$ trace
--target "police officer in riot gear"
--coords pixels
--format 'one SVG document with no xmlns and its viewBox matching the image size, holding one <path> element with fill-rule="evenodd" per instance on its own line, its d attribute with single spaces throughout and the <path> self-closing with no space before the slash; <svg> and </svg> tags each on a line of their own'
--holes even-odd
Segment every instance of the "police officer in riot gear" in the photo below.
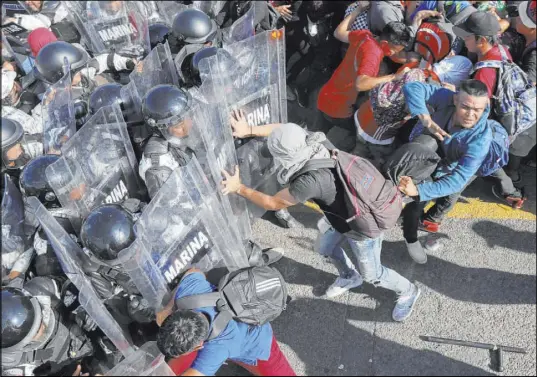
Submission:
<svg viewBox="0 0 537 377">
<path fill-rule="evenodd" d="M 159 43 L 164 44 L 168 38 L 171 29 L 167 24 L 160 22 L 149 25 L 149 33 L 150 43 L 151 49 L 155 48 Z"/>
<path fill-rule="evenodd" d="M 168 40 L 172 54 L 176 54 L 186 45 L 198 45 L 200 49 L 203 45 L 220 47 L 221 43 L 222 35 L 215 21 L 202 11 L 197 9 L 190 8 L 182 10 L 175 16 L 170 34 Z"/>
<path fill-rule="evenodd" d="M 189 133 L 192 126 L 192 120 L 184 118 L 192 103 L 192 98 L 189 93 L 172 85 L 158 85 L 150 90 L 143 99 L 142 110 L 146 122 L 153 130 L 154 134 L 148 141 L 144 149 L 143 155 L 139 165 L 140 176 L 146 184 L 150 198 L 154 197 L 158 190 L 165 182 L 173 170 L 180 166 L 185 166 L 190 160 L 193 154 L 193 146 L 189 144 Z"/>
<path fill-rule="evenodd" d="M 95 89 L 90 96 L 88 103 L 89 109 L 89 113 L 92 115 L 96 113 L 101 108 L 105 106 L 109 106 L 114 104 L 118 104 L 122 111 L 123 117 L 128 127 L 129 136 L 136 156 L 138 160 L 140 159 L 146 142 L 152 134 L 151 129 L 143 122 L 138 121 L 133 111 L 132 106 L 125 106 L 121 93 L 122 85 L 115 83 L 110 83 L 99 86 Z"/>
<path fill-rule="evenodd" d="M 119 204 L 104 204 L 94 209 L 83 222 L 80 234 L 81 242 L 88 259 L 83 268 L 86 273 L 90 278 L 94 287 L 103 300 L 118 323 L 125 327 L 134 322 L 142 324 L 148 324 L 154 320 L 154 312 L 149 308 L 146 300 L 142 298 L 138 290 L 128 275 L 123 269 L 119 257 L 119 253 L 130 246 L 135 239 L 134 224 L 145 204 L 136 199 L 128 199 Z M 94 327 L 92 321 L 85 318 L 83 322 L 88 330 Z M 78 317 L 83 317 L 80 313 L 84 309 L 77 309 Z"/>
<path fill-rule="evenodd" d="M 1 121 L 2 135 L 2 171 L 6 171 L 10 175 L 17 178 L 20 173 L 20 169 L 26 165 L 32 158 L 43 153 L 43 147 L 42 143 L 38 141 L 38 135 L 27 135 L 24 130 L 22 125 L 15 121 L 2 117 Z"/>
<path fill-rule="evenodd" d="M 52 375 L 62 373 L 63 368 L 69 368 L 85 357 L 93 354 L 93 348 L 90 341 L 86 335 L 75 322 L 71 320 L 69 313 L 65 311 L 61 301 L 59 285 L 51 279 L 37 277 L 23 284 L 21 279 L 16 280 L 8 287 L 2 288 L 2 375 Z"/>
<path fill-rule="evenodd" d="M 31 160 L 22 171 L 19 181 L 21 192 L 25 199 L 34 195 L 56 219 L 63 228 L 70 234 L 74 236 L 75 232 L 70 222 L 60 204 L 46 176 L 46 169 L 60 158 L 56 155 L 42 155 Z M 38 228 L 38 224 L 33 218 L 30 213 L 26 213 L 26 232 L 32 234 L 33 232 L 33 240 L 32 245 L 36 255 L 37 255 L 32 266 L 36 276 L 62 276 L 63 272 L 60 264 L 48 239 L 43 229 Z"/>
</svg>

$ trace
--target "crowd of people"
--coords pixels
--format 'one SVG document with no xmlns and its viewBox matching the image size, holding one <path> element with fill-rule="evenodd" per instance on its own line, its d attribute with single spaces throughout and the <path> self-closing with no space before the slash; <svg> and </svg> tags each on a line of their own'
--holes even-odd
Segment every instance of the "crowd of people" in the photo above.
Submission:
<svg viewBox="0 0 537 377">
<path fill-rule="evenodd" d="M 498 201 L 520 211 L 526 202 L 521 167 L 535 168 L 536 116 L 537 5 L 535 1 L 468 1 L 464 0 L 384 1 L 3 1 L 2 11 L 2 375 L 214 375 L 228 359 L 257 375 L 295 375 L 279 346 L 270 324 L 288 305 L 286 282 L 274 266 L 285 252 L 276 246 L 264 249 L 254 241 L 250 222 L 270 210 L 283 228 L 300 227 L 287 208 L 303 203 L 322 212 L 316 250 L 338 270 L 324 296 L 331 299 L 365 283 L 394 291 L 397 298 L 391 317 L 398 323 L 409 319 L 422 291 L 418 286 L 380 261 L 384 233 L 401 225 L 409 257 L 416 263 L 427 264 L 427 253 L 439 244 L 420 242 L 418 232 L 436 233 L 464 190 L 477 178 L 487 178 Z M 225 266 L 220 283 L 212 275 Z"/>
</svg>

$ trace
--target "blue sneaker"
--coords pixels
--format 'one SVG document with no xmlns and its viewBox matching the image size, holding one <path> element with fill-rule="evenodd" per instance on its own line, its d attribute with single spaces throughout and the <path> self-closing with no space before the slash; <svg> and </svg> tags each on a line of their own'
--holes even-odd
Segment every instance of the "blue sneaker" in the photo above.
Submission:
<svg viewBox="0 0 537 377">
<path fill-rule="evenodd" d="M 414 306 L 417 300 L 421 293 L 420 288 L 413 284 L 412 290 L 410 294 L 402 296 L 399 296 L 395 307 L 392 313 L 393 320 L 397 322 L 401 322 L 407 319 L 411 314 Z"/>
</svg>

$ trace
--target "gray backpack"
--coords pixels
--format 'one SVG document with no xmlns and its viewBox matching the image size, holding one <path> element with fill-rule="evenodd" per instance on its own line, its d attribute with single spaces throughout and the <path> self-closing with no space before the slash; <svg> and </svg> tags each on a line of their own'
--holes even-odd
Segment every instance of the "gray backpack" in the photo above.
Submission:
<svg viewBox="0 0 537 377">
<path fill-rule="evenodd" d="M 216 307 L 218 313 L 212 323 L 212 327 L 208 340 L 216 338 L 226 327 L 231 320 L 237 321 L 256 326 L 260 326 L 277 318 L 286 307 L 288 293 L 286 283 L 278 270 L 269 266 L 256 266 L 228 273 L 220 281 L 217 291 L 209 293 L 184 297 L 175 302 L 178 309 L 196 309 L 206 307 Z"/>
<path fill-rule="evenodd" d="M 402 198 L 396 185 L 391 181 L 386 179 L 378 169 L 366 159 L 339 150 L 331 152 L 336 154 L 336 159 L 316 159 L 308 161 L 301 170 L 291 177 L 291 182 L 300 175 L 310 171 L 326 168 L 332 169 L 336 168 L 337 176 L 345 191 L 345 202 L 349 217 L 344 219 L 348 224 L 351 230 L 371 238 L 377 238 L 383 231 L 391 229 L 395 225 L 402 211 Z M 341 218 L 341 214 L 333 214 L 335 215 Z"/>
</svg>

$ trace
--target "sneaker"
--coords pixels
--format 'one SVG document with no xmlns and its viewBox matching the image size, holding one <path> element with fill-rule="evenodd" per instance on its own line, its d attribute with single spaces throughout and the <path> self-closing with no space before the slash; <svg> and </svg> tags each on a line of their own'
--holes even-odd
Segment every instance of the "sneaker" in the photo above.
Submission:
<svg viewBox="0 0 537 377">
<path fill-rule="evenodd" d="M 285 209 L 275 212 L 275 215 L 281 225 L 286 228 L 291 229 L 300 227 L 300 223 Z"/>
<path fill-rule="evenodd" d="M 358 287 L 363 284 L 363 279 L 359 273 L 355 272 L 351 278 L 346 278 L 338 277 L 334 283 L 327 289 L 326 294 L 326 298 L 333 298 L 342 294 L 353 288 Z"/>
<path fill-rule="evenodd" d="M 437 233 L 439 229 L 440 223 L 435 222 L 427 220 L 422 220 L 419 225 L 419 229 L 426 232 L 433 233 Z"/>
<path fill-rule="evenodd" d="M 277 262 L 284 256 L 285 252 L 286 251 L 282 248 L 270 248 L 262 251 L 262 258 L 265 263 L 265 265 L 269 265 L 273 264 Z"/>
<path fill-rule="evenodd" d="M 287 85 L 286 89 L 287 99 L 288 101 L 292 101 L 293 102 L 297 100 L 297 95 L 295 94 L 295 90 L 291 86 Z"/>
<path fill-rule="evenodd" d="M 305 108 L 307 108 L 309 104 L 309 94 L 307 91 L 303 90 L 299 90 L 297 89 L 295 93 L 296 96 L 298 101 L 297 101 L 300 107 Z"/>
<path fill-rule="evenodd" d="M 517 189 L 515 193 L 506 195 L 501 194 L 496 186 L 492 186 L 492 191 L 495 196 L 502 201 L 505 202 L 513 208 L 516 209 L 521 209 L 524 203 L 528 199 L 524 195 L 524 189 Z"/>
<path fill-rule="evenodd" d="M 397 322 L 401 322 L 407 319 L 411 314 L 414 306 L 421 293 L 420 288 L 413 284 L 412 292 L 408 295 L 398 297 L 397 302 L 394 309 L 392 313 L 392 319 Z"/>
<path fill-rule="evenodd" d="M 421 264 L 425 264 L 427 261 L 427 255 L 422 246 L 419 240 L 413 243 L 409 243 L 405 241 L 409 255 L 416 263 Z"/>
</svg>

